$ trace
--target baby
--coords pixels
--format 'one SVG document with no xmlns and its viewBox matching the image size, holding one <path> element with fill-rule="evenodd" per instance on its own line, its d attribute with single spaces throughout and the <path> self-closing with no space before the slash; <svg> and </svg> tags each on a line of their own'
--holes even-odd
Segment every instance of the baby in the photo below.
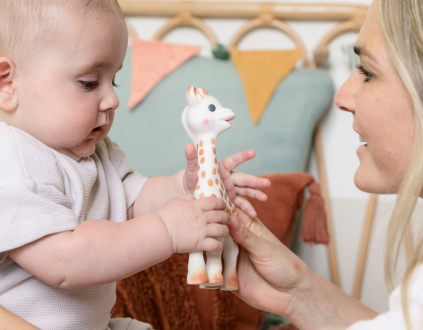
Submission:
<svg viewBox="0 0 423 330">
<path fill-rule="evenodd" d="M 0 292 L 0 305 L 43 330 L 62 330 L 150 329 L 149 325 L 130 319 L 110 319 L 110 311 L 115 302 L 115 282 L 165 260 L 175 253 L 222 250 L 222 244 L 214 238 L 228 236 L 227 225 L 230 221 L 223 201 L 215 198 L 194 199 L 193 194 L 197 181 L 197 155 L 193 145 L 186 146 L 187 168 L 171 177 L 156 177 L 148 179 L 133 171 L 124 153 L 108 136 L 119 101 L 114 91 L 116 73 L 121 69 L 127 47 L 128 37 L 124 18 L 116 0 L 0 0 Z M 257 189 L 271 184 L 268 180 L 232 172 L 236 166 L 255 156 L 251 150 L 226 158 L 220 165 L 222 179 L 233 202 L 254 218 L 255 211 L 242 195 L 249 195 L 260 200 L 266 200 L 267 196 Z"/>
</svg>

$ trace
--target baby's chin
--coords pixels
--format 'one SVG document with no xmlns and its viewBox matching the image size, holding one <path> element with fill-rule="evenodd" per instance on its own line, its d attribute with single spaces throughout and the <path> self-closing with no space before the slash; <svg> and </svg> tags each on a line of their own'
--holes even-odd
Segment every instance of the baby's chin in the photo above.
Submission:
<svg viewBox="0 0 423 330">
<path fill-rule="evenodd" d="M 102 140 L 100 138 L 97 142 L 96 139 L 89 139 L 85 141 L 82 144 L 72 148 L 67 149 L 66 155 L 77 161 L 79 161 L 81 158 L 90 157 L 95 151 L 96 146 L 94 145 Z"/>
</svg>

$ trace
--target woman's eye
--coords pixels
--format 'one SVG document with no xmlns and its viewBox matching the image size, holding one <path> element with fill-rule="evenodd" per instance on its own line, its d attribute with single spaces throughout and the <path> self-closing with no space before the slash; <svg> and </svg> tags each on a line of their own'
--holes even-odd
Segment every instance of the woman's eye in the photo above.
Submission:
<svg viewBox="0 0 423 330">
<path fill-rule="evenodd" d="M 98 86 L 98 82 L 96 81 L 80 81 L 84 88 L 88 90 L 92 90 L 93 89 L 97 86 Z"/>
<path fill-rule="evenodd" d="M 366 82 L 370 81 L 373 77 L 373 74 L 367 70 L 361 65 L 357 65 L 356 67 L 359 71 L 361 75 L 362 74 L 366 77 L 365 82 Z"/>
</svg>

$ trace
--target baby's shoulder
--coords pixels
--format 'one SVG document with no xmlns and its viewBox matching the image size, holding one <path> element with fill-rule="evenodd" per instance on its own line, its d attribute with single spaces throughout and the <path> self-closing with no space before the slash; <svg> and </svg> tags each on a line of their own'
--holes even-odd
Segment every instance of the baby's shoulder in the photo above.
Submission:
<svg viewBox="0 0 423 330">
<path fill-rule="evenodd" d="M 14 127 L 1 122 L 0 127 L 0 183 L 3 184 L 8 181 L 21 180 L 27 179 L 42 183 L 52 183 L 52 178 L 61 177 L 61 170 L 54 153 L 51 149 L 35 138 L 23 131 Z"/>
</svg>

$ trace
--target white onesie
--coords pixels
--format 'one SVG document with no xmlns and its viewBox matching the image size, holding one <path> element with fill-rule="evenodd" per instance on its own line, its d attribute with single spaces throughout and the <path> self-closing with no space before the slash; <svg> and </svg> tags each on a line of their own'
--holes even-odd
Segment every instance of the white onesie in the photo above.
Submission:
<svg viewBox="0 0 423 330">
<path fill-rule="evenodd" d="M 114 222 L 122 222 L 127 220 L 127 210 L 134 202 L 147 179 L 133 171 L 123 151 L 107 137 L 96 145 L 95 153 L 91 157 L 82 158 L 79 162 L 50 148 L 24 131 L 0 122 L 0 305 L 43 330 L 138 330 L 151 329 L 150 325 L 129 319 L 120 319 L 110 320 L 110 312 L 116 300 L 116 283 L 81 289 L 63 289 L 46 284 L 17 265 L 5 252 L 17 248 L 51 234 L 73 230 L 84 221 L 92 219 L 107 219 Z"/>
</svg>

